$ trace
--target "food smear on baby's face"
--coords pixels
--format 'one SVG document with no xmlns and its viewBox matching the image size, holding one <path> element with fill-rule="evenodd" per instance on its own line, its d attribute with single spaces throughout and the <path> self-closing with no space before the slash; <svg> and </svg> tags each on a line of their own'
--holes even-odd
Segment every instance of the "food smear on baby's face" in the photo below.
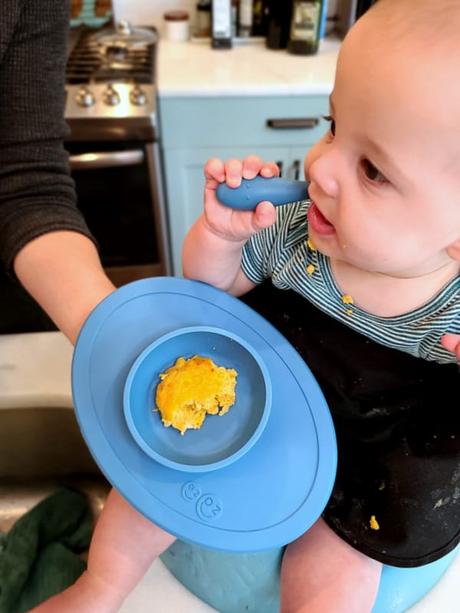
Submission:
<svg viewBox="0 0 460 613">
<path fill-rule="evenodd" d="M 202 357 L 197 355 L 188 359 L 181 357 L 177 359 L 176 363 L 160 375 L 161 380 L 157 387 L 156 394 L 156 404 L 165 427 L 172 426 L 184 434 L 187 429 L 199 429 L 203 424 L 207 414 L 223 416 L 235 402 L 235 391 L 237 374 L 236 370 L 216 365 L 210 358 Z"/>
</svg>

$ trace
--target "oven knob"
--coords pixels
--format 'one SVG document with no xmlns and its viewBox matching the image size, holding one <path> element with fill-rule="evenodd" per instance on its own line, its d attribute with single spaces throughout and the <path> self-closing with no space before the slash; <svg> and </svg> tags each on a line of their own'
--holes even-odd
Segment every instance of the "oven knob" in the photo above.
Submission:
<svg viewBox="0 0 460 613">
<path fill-rule="evenodd" d="M 81 87 L 78 91 L 76 97 L 76 101 L 79 106 L 87 108 L 93 106 L 95 103 L 95 98 L 93 94 L 89 89 L 85 87 Z"/>
<path fill-rule="evenodd" d="M 114 89 L 112 85 L 109 85 L 103 95 L 103 100 L 105 104 L 111 106 L 115 106 L 119 104 L 120 102 L 120 96 L 118 92 Z"/>
<path fill-rule="evenodd" d="M 133 105 L 138 106 L 144 106 L 147 102 L 147 97 L 144 91 L 139 86 L 135 86 L 130 93 L 130 100 Z"/>
</svg>

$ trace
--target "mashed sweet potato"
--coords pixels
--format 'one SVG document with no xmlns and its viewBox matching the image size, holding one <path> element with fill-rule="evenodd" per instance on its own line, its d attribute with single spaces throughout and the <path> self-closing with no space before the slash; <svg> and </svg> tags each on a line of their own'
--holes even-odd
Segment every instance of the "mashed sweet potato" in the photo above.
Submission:
<svg viewBox="0 0 460 613">
<path fill-rule="evenodd" d="M 216 365 L 210 358 L 197 356 L 187 359 L 179 357 L 174 365 L 159 375 L 161 380 L 157 387 L 156 394 L 156 404 L 165 427 L 171 426 L 179 430 L 183 436 L 187 429 L 198 429 L 202 426 L 207 414 L 217 415 L 224 415 L 235 402 L 235 392 L 237 371 Z"/>
</svg>

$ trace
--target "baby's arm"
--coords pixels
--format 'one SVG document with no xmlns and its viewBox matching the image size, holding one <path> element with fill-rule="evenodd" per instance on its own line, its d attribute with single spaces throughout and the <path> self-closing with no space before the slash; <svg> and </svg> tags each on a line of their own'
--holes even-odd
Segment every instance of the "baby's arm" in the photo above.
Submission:
<svg viewBox="0 0 460 613">
<path fill-rule="evenodd" d="M 118 611 L 123 601 L 140 580 L 154 560 L 176 539 L 161 529 L 141 515 L 122 498 L 116 490 L 112 490 L 97 523 L 90 547 L 87 569 L 74 585 L 33 609 L 31 613 L 112 613 Z"/>
<path fill-rule="evenodd" d="M 275 163 L 265 163 L 256 156 L 250 156 L 242 161 L 234 159 L 225 163 L 216 158 L 209 160 L 205 166 L 205 193 L 204 212 L 192 227 L 185 240 L 183 251 L 183 272 L 185 277 L 203 281 L 234 295 L 242 295 L 255 286 L 244 274 L 240 267 L 243 246 L 252 235 L 274 223 L 276 218 L 275 208 L 268 202 L 261 202 L 254 211 L 235 211 L 219 203 L 216 197 L 216 190 L 219 184 L 225 182 L 232 187 L 239 187 L 242 178 L 251 179 L 260 174 L 266 177 L 276 176 L 280 173 Z"/>
</svg>

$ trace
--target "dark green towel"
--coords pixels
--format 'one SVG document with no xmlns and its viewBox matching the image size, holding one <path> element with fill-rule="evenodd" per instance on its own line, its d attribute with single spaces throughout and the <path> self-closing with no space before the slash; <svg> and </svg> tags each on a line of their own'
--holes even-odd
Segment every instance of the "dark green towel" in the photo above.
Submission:
<svg viewBox="0 0 460 613">
<path fill-rule="evenodd" d="M 0 542 L 0 613 L 23 613 L 74 583 L 86 568 L 86 564 L 77 555 L 88 548 L 93 528 L 92 516 L 87 500 L 82 494 L 70 489 L 62 489 L 45 499 L 18 520 Z"/>
</svg>

